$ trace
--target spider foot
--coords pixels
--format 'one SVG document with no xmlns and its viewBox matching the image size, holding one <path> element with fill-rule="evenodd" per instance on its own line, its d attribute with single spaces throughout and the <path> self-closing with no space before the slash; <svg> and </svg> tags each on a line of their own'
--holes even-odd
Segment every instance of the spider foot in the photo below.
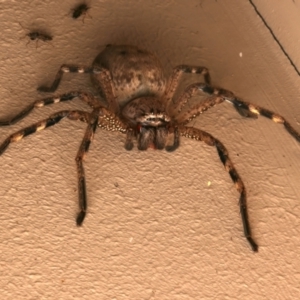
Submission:
<svg viewBox="0 0 300 300">
<path fill-rule="evenodd" d="M 252 238 L 253 237 L 248 236 L 247 239 L 251 247 L 254 252 L 258 252 L 258 246 Z"/>
<path fill-rule="evenodd" d="M 81 226 L 86 215 L 86 212 L 84 211 L 80 211 L 82 212 L 78 213 L 78 215 L 76 219 L 76 222 L 77 226 Z"/>
</svg>

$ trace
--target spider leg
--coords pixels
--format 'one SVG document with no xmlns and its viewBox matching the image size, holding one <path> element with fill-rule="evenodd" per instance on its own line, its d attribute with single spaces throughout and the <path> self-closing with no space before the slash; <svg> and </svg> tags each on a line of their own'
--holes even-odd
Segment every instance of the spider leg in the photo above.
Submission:
<svg viewBox="0 0 300 300">
<path fill-rule="evenodd" d="M 247 207 L 246 190 L 243 182 L 241 178 L 235 168 L 229 157 L 228 152 L 224 145 L 217 139 L 213 137 L 213 136 L 206 132 L 192 127 L 181 126 L 179 127 L 180 135 L 196 140 L 205 142 L 207 145 L 216 147 L 219 157 L 225 168 L 225 169 L 229 174 L 237 190 L 240 194 L 240 198 L 239 203 L 241 216 L 244 230 L 244 234 L 254 252 L 258 252 L 258 246 L 253 239 L 251 233 L 248 217 Z"/>
<path fill-rule="evenodd" d="M 47 98 L 40 100 L 38 100 L 34 102 L 28 106 L 16 115 L 6 120 L 2 121 L 0 121 L 0 126 L 7 126 L 12 125 L 18 122 L 27 116 L 30 112 L 36 108 L 40 108 L 47 105 L 54 104 L 61 102 L 69 101 L 74 99 L 78 97 L 92 107 L 99 106 L 99 102 L 94 98 L 85 93 L 79 92 L 69 92 L 71 93 L 67 93 L 60 96 L 56 96 Z"/>
<path fill-rule="evenodd" d="M 114 91 L 112 85 L 112 81 L 110 73 L 107 69 L 98 66 L 86 67 L 81 67 L 73 65 L 62 65 L 56 75 L 55 79 L 50 87 L 45 86 L 41 86 L 36 90 L 43 92 L 55 92 L 58 87 L 62 79 L 63 74 L 66 73 L 92 74 L 97 75 L 97 81 L 101 81 L 101 90 L 104 94 L 109 106 L 109 109 L 115 113 L 115 114 L 119 114 L 119 108 Z"/>
<path fill-rule="evenodd" d="M 69 110 L 65 110 L 52 114 L 48 118 L 31 125 L 18 131 L 6 138 L 2 144 L 0 144 L 0 155 L 2 155 L 8 147 L 10 143 L 19 141 L 25 137 L 29 135 L 42 130 L 46 128 L 54 125 L 60 122 L 63 118 L 67 117 L 71 120 L 79 120 L 84 122 L 89 123 L 89 125 L 79 151 L 76 158 L 77 168 L 78 174 L 79 196 L 79 200 L 81 211 L 77 218 L 77 224 L 80 225 L 84 219 L 86 208 L 86 192 L 85 183 L 84 172 L 82 164 L 83 155 L 88 150 L 91 137 L 90 130 L 91 126 L 94 132 L 97 125 L 97 117 L 95 123 L 90 124 L 91 114 L 87 112 L 75 110 L 71 111 Z"/>
<path fill-rule="evenodd" d="M 299 142 L 300 142 L 300 133 L 296 131 L 286 119 L 280 115 L 254 104 L 242 101 L 242 100 L 235 98 L 226 98 L 226 102 L 227 101 L 233 104 L 235 108 L 239 107 L 238 108 L 243 111 L 248 111 L 252 114 L 257 115 L 255 116 L 261 115 L 270 119 L 274 122 L 279 124 L 283 124 L 286 130 Z"/>
<path fill-rule="evenodd" d="M 189 109 L 181 118 L 185 123 L 185 124 L 189 122 L 194 118 L 205 111 L 212 107 L 225 101 L 225 96 L 231 97 L 232 93 L 226 90 L 222 89 L 218 89 L 210 86 L 210 85 L 203 83 L 194 83 L 186 88 L 183 93 L 179 98 L 176 104 L 169 107 L 168 110 L 169 112 L 172 109 L 171 115 L 175 117 L 179 115 L 186 104 L 192 97 L 200 92 L 202 92 L 211 96 L 207 99 L 203 101 L 195 106 Z"/>
<path fill-rule="evenodd" d="M 79 120 L 85 122 L 87 122 L 90 114 L 87 112 L 75 110 L 71 111 L 72 110 L 66 110 L 58 112 L 57 112 L 49 116 L 48 118 L 31 125 L 16 132 L 7 137 L 1 145 L 0 143 L 0 155 L 2 155 L 8 147 L 10 143 L 19 141 L 25 137 L 36 132 L 43 130 L 48 127 L 52 126 L 56 124 L 66 117 L 72 120 Z"/>
<path fill-rule="evenodd" d="M 98 108 L 93 111 L 90 115 L 88 122 L 88 126 L 81 144 L 75 159 L 76 160 L 78 177 L 79 206 L 80 210 L 76 219 L 77 226 L 81 226 L 84 219 L 86 215 L 87 207 L 87 202 L 86 187 L 84 170 L 83 163 L 84 158 L 86 153 L 87 153 L 94 134 L 96 130 L 97 126 L 108 131 L 118 131 L 122 133 L 127 133 L 127 126 L 120 121 L 119 118 L 104 108 Z"/>
<path fill-rule="evenodd" d="M 167 87 L 165 92 L 166 106 L 169 107 L 171 100 L 172 102 L 173 97 L 178 85 L 181 78 L 184 73 L 191 74 L 199 74 L 204 76 L 204 80 L 206 84 L 210 84 L 210 80 L 211 81 L 208 69 L 205 67 L 183 65 L 179 65 L 174 68 L 171 76 L 168 81 Z"/>
<path fill-rule="evenodd" d="M 41 86 L 37 88 L 38 91 L 45 92 L 55 92 L 58 87 L 62 79 L 64 73 L 71 73 L 90 74 L 99 74 L 105 72 L 106 70 L 102 68 L 96 67 L 88 67 L 64 64 L 60 68 L 56 75 L 54 80 L 51 86 L 49 87 L 45 86 Z"/>
<path fill-rule="evenodd" d="M 175 115 L 181 112 L 183 107 L 192 96 L 196 94 L 199 90 L 207 94 L 213 96 L 196 105 L 190 109 L 182 115 L 176 118 L 178 123 L 185 125 L 196 117 L 210 108 L 225 101 L 231 103 L 240 115 L 244 117 L 252 118 L 256 118 L 261 115 L 270 119 L 276 123 L 283 124 L 285 128 L 296 140 L 300 142 L 300 135 L 291 125 L 285 118 L 269 110 L 254 104 L 243 101 L 239 99 L 231 92 L 227 90 L 219 88 L 215 88 L 203 83 L 196 83 L 189 86 L 184 92 L 179 99 L 175 107 L 176 111 L 174 113 Z"/>
<path fill-rule="evenodd" d="M 94 84 L 97 88 L 99 92 L 100 90 L 102 95 L 103 92 L 104 97 L 108 104 L 108 109 L 113 112 L 115 113 L 113 114 L 119 115 L 120 111 L 120 109 L 117 101 L 116 100 L 117 98 L 114 93 L 114 89 L 112 85 L 112 79 L 110 73 L 107 69 L 98 67 L 101 72 L 98 72 L 97 79 L 98 80 L 94 80 Z M 99 82 L 101 82 L 101 86 L 100 87 Z"/>
<path fill-rule="evenodd" d="M 78 181 L 78 185 L 79 205 L 80 211 L 77 216 L 76 221 L 77 226 L 81 226 L 86 215 L 87 207 L 87 198 L 86 189 L 85 174 L 83 165 L 83 161 L 85 156 L 88 151 L 94 134 L 98 125 L 98 121 L 99 109 L 95 109 L 91 114 L 91 117 L 88 124 L 85 134 L 82 141 L 75 159 L 77 167 Z"/>
<path fill-rule="evenodd" d="M 172 116 L 178 116 L 182 111 L 187 102 L 194 96 L 199 93 L 199 91 L 209 95 L 210 97 L 196 105 L 191 108 L 178 118 L 179 123 L 184 122 L 185 125 L 200 114 L 220 103 L 227 101 L 236 99 L 235 95 L 231 92 L 227 90 L 220 88 L 216 88 L 204 83 L 194 83 L 187 87 L 179 98 L 177 102 L 172 109 Z M 233 105 L 239 114 L 245 117 L 257 118 L 257 115 L 248 110 L 237 105 Z M 170 106 L 169 110 L 172 108 Z"/>
</svg>

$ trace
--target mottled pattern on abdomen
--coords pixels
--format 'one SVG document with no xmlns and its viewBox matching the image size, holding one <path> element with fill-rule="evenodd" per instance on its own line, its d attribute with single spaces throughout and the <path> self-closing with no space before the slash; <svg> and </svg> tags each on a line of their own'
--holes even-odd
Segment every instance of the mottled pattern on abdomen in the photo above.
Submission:
<svg viewBox="0 0 300 300">
<path fill-rule="evenodd" d="M 92 65 L 103 67 L 110 71 L 114 87 L 114 92 L 117 97 L 117 101 L 120 105 L 121 109 L 131 100 L 139 97 L 148 96 L 160 96 L 165 92 L 166 81 L 162 70 L 162 66 L 156 56 L 149 52 L 133 46 L 111 46 L 109 45 L 97 56 Z M 96 74 L 91 75 L 94 84 L 101 96 L 104 96 L 102 91 L 101 82 Z"/>
</svg>

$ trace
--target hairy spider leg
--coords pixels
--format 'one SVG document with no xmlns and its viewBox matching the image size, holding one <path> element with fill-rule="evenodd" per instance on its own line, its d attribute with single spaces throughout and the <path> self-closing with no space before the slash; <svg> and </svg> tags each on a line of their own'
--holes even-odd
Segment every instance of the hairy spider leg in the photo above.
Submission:
<svg viewBox="0 0 300 300">
<path fill-rule="evenodd" d="M 78 178 L 79 205 L 80 211 L 76 219 L 77 226 L 81 226 L 83 222 L 86 215 L 87 207 L 87 199 L 86 190 L 85 175 L 84 171 L 83 162 L 85 155 L 88 151 L 93 137 L 96 130 L 97 126 L 108 131 L 117 131 L 122 133 L 126 133 L 127 128 L 119 119 L 119 118 L 104 108 L 99 107 L 89 114 L 89 124 L 87 128 L 83 139 L 77 154 L 76 159 Z"/>
<path fill-rule="evenodd" d="M 300 143 L 300 135 L 291 125 L 284 117 L 269 110 L 248 102 L 243 101 L 239 99 L 230 91 L 224 89 L 216 88 L 210 86 L 202 83 L 195 83 L 186 88 L 186 89 L 181 96 L 176 106 L 177 110 L 177 113 L 181 112 L 183 106 L 192 96 L 196 94 L 197 89 L 212 96 L 204 101 L 196 105 L 190 109 L 181 116 L 178 117 L 177 122 L 184 125 L 188 124 L 192 120 L 205 111 L 212 107 L 225 101 L 231 103 L 240 115 L 244 117 L 253 118 L 257 118 L 258 115 L 261 115 L 270 119 L 276 123 L 283 124 L 285 128 L 289 133 L 292 136 Z"/>
<path fill-rule="evenodd" d="M 22 129 L 12 134 L 4 140 L 4 141 L 0 146 L 0 155 L 2 155 L 5 151 L 9 145 L 10 143 L 19 141 L 25 137 L 36 132 L 46 129 L 46 128 L 54 125 L 61 121 L 63 118 L 67 117 L 68 119 L 75 120 L 79 120 L 83 122 L 87 123 L 90 117 L 90 113 L 82 111 L 76 110 L 64 110 L 50 115 L 49 117 L 43 120 Z"/>
<path fill-rule="evenodd" d="M 168 114 L 172 115 L 172 112 L 170 112 L 172 105 L 174 105 L 173 101 L 174 94 L 177 88 L 181 78 L 183 74 L 196 74 L 203 75 L 205 83 L 209 85 L 211 81 L 209 70 L 205 67 L 200 66 L 178 65 L 173 70 L 172 74 L 169 79 L 167 85 L 164 95 L 164 100 L 166 104 L 166 109 Z M 174 134 L 174 139 L 172 145 L 168 145 L 165 147 L 166 151 L 170 152 L 174 151 L 178 148 L 180 143 L 178 130 L 175 126 L 171 133 L 169 129 L 169 134 Z"/>
<path fill-rule="evenodd" d="M 279 124 L 283 124 L 285 129 L 299 142 L 300 142 L 300 135 L 291 125 L 284 117 L 269 110 L 248 102 L 245 102 L 237 98 L 226 98 L 226 102 L 227 101 L 231 103 L 236 107 L 240 108 L 242 110 L 248 111 L 252 114 L 256 116 L 261 115 L 270 119 L 274 122 Z M 248 115 L 245 117 L 251 117 L 252 115 L 248 116 Z"/>
<path fill-rule="evenodd" d="M 212 107 L 225 101 L 224 94 L 230 96 L 229 92 L 225 90 L 221 89 L 217 89 L 210 86 L 204 83 L 194 83 L 187 87 L 179 98 L 176 104 L 170 106 L 173 106 L 171 115 L 180 123 L 182 119 L 185 123 L 185 124 L 189 122 L 194 118 L 205 111 Z M 199 93 L 199 90 L 211 96 L 200 103 L 191 108 L 186 112 L 182 118 L 178 117 L 182 111 L 187 102 L 195 95 Z"/>
<path fill-rule="evenodd" d="M 174 94 L 178 86 L 179 82 L 181 78 L 184 73 L 189 74 L 199 74 L 204 76 L 204 79 L 205 83 L 209 85 L 211 81 L 209 72 L 207 68 L 205 67 L 198 66 L 178 65 L 180 66 L 176 66 L 173 70 L 173 72 L 168 81 L 167 87 L 164 95 L 165 99 L 166 107 L 170 107 Z"/>
<path fill-rule="evenodd" d="M 244 185 L 241 179 L 229 158 L 227 150 L 222 143 L 207 133 L 194 128 L 184 126 L 200 114 L 212 107 L 225 101 L 230 102 L 242 117 L 257 118 L 258 114 L 264 116 L 272 120 L 276 123 L 283 124 L 286 130 L 300 143 L 300 134 L 281 116 L 271 111 L 251 103 L 245 102 L 239 99 L 231 92 L 227 90 L 212 87 L 203 83 L 195 83 L 186 88 L 175 107 L 174 115 L 179 114 L 184 106 L 190 98 L 196 94 L 199 90 L 211 96 L 211 97 L 196 105 L 180 116 L 175 120 L 180 124 L 179 128 L 181 135 L 194 139 L 203 141 L 208 144 L 216 147 L 220 158 L 225 168 L 229 173 L 237 189 L 240 193 L 240 208 L 245 235 L 252 248 L 253 251 L 257 251 L 258 247 L 251 237 L 251 232 L 248 217 L 246 202 L 246 193 Z"/>
<path fill-rule="evenodd" d="M 208 133 L 199 129 L 183 126 L 179 126 L 179 131 L 182 136 L 199 141 L 204 141 L 207 145 L 216 147 L 219 157 L 225 168 L 225 169 L 229 174 L 237 190 L 240 194 L 240 198 L 239 203 L 241 216 L 244 230 L 244 234 L 254 252 L 258 252 L 258 246 L 252 237 L 248 218 L 247 205 L 246 190 L 244 184 L 242 180 L 229 157 L 228 152 L 224 145 L 217 139 Z"/>
<path fill-rule="evenodd" d="M 109 131 L 117 131 L 122 133 L 126 133 L 127 127 L 114 115 L 110 112 L 104 108 L 98 108 L 93 111 L 90 115 L 89 124 L 87 128 L 83 139 L 76 156 L 76 160 L 78 179 L 78 185 L 79 205 L 80 211 L 77 216 L 76 221 L 77 226 L 81 226 L 85 218 L 87 209 L 87 198 L 86 189 L 85 174 L 83 165 L 83 161 L 86 154 L 87 153 L 97 127 L 98 126 L 103 129 Z"/>
<path fill-rule="evenodd" d="M 41 86 L 37 88 L 38 91 L 45 92 L 55 92 L 59 85 L 62 79 L 64 73 L 71 73 L 90 74 L 97 74 L 102 73 L 104 69 L 97 67 L 91 67 L 79 66 L 73 65 L 63 64 L 58 71 L 52 84 L 50 87 L 45 86 Z"/>
<path fill-rule="evenodd" d="M 78 92 L 71 92 L 59 96 L 55 96 L 36 101 L 31 104 L 21 111 L 21 112 L 14 116 L 9 119 L 2 121 L 0 121 L 0 126 L 7 126 L 15 124 L 27 116 L 31 112 L 36 108 L 40 108 L 44 106 L 58 103 L 73 100 L 73 99 L 78 97 L 83 101 L 87 103 L 90 107 L 94 107 L 98 104 L 99 106 L 98 101 L 88 95 L 89 94 Z"/>
<path fill-rule="evenodd" d="M 91 118 L 92 114 L 84 111 L 74 110 L 65 110 L 52 114 L 48 118 L 31 125 L 18 131 L 14 133 L 4 140 L 4 141 L 0 146 L 0 155 L 2 155 L 8 147 L 10 143 L 19 141 L 25 137 L 36 132 L 43 130 L 60 122 L 64 118 L 66 117 L 71 120 L 79 120 L 89 124 L 84 137 L 76 158 L 77 169 L 78 175 L 79 205 L 82 211 L 79 213 L 76 221 L 77 225 L 81 225 L 85 215 L 86 207 L 86 193 L 84 171 L 83 167 L 82 162 L 84 155 L 88 150 L 92 135 L 95 130 L 95 128 L 98 124 L 98 119 L 95 117 L 91 124 Z M 97 113 L 99 111 L 95 110 Z"/>
<path fill-rule="evenodd" d="M 107 69 L 97 67 L 102 71 L 98 72 L 99 76 L 98 81 L 100 78 L 101 84 L 102 82 L 101 89 L 105 96 L 105 99 L 108 103 L 108 109 L 113 112 L 114 112 L 114 114 L 119 116 L 120 114 L 120 109 L 117 101 L 116 98 L 112 84 L 112 79 L 110 73 Z"/>
<path fill-rule="evenodd" d="M 90 115 L 91 117 L 89 121 L 88 127 L 86 129 L 85 134 L 82 141 L 75 159 L 77 167 L 78 181 L 78 187 L 79 205 L 80 211 L 77 216 L 76 221 L 77 226 L 81 226 L 84 219 L 86 215 L 87 207 L 87 198 L 86 187 L 85 174 L 83 165 L 83 161 L 85 156 L 88 151 L 95 132 L 98 125 L 98 121 L 99 109 L 95 109 Z"/>
<path fill-rule="evenodd" d="M 55 79 L 50 87 L 45 86 L 41 86 L 36 90 L 43 92 L 55 92 L 58 87 L 62 79 L 64 73 L 69 73 L 92 74 L 98 74 L 101 80 L 102 84 L 102 90 L 106 97 L 110 110 L 114 112 L 115 114 L 119 114 L 119 107 L 115 97 L 114 92 L 112 85 L 112 81 L 110 73 L 107 69 L 100 67 L 96 66 L 90 67 L 83 67 L 72 65 L 62 65 L 55 77 Z"/>
</svg>

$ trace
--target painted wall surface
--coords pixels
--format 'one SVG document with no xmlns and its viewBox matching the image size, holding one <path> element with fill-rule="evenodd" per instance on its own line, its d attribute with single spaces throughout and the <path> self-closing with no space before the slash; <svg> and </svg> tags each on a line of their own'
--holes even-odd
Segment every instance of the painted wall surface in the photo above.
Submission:
<svg viewBox="0 0 300 300">
<path fill-rule="evenodd" d="M 222 165 L 215 149 L 202 143 L 182 138 L 180 148 L 174 153 L 150 150 L 142 153 L 135 148 L 130 152 L 124 150 L 124 135 L 98 130 L 85 161 L 85 166 L 89 204 L 87 219 L 81 229 L 75 226 L 75 217 L 78 210 L 75 159 L 86 124 L 66 120 L 57 125 L 11 145 L 0 158 L 0 191 L 1 195 L 0 232 L 0 299 L 148 299 L 300 299 L 300 265 L 298 252 L 300 247 L 300 146 L 282 126 L 260 116 L 257 120 L 243 118 L 228 104 L 224 102 L 199 117 L 190 125 L 209 132 L 224 143 L 247 188 L 249 216 L 254 238 L 260 246 L 258 253 L 253 253 L 244 237 L 238 203 L 239 195 Z M 10 1 L 1 1 L 0 78 L 0 121 L 14 115 L 34 101 L 50 96 L 36 91 L 37 86 L 51 83 L 61 63 L 89 65 L 106 44 L 131 44 L 150 50 L 159 57 L 168 76 L 177 64 L 187 64 L 209 67 L 213 85 L 231 90 L 243 100 L 263 106 L 284 116 L 300 132 L 300 115 L 299 76 L 249 1 L 216 0 L 162 1 L 90 1 L 89 15 L 82 21 L 72 19 L 69 12 L 79 1 Z M 300 68 L 299 43 L 300 0 L 263 0 L 254 2 L 296 67 Z M 78 100 L 36 109 L 25 119 L 10 127 L 0 127 L 1 140 L 23 127 L 45 118 L 53 112 L 68 109 L 90 109 Z M 56 94 L 76 90 L 93 91 L 89 76 L 67 74 Z M 54 37 L 51 42 L 29 42 L 25 35 L 33 30 L 45 30 Z M 200 77 L 186 76 L 185 84 L 201 81 Z"/>
</svg>

